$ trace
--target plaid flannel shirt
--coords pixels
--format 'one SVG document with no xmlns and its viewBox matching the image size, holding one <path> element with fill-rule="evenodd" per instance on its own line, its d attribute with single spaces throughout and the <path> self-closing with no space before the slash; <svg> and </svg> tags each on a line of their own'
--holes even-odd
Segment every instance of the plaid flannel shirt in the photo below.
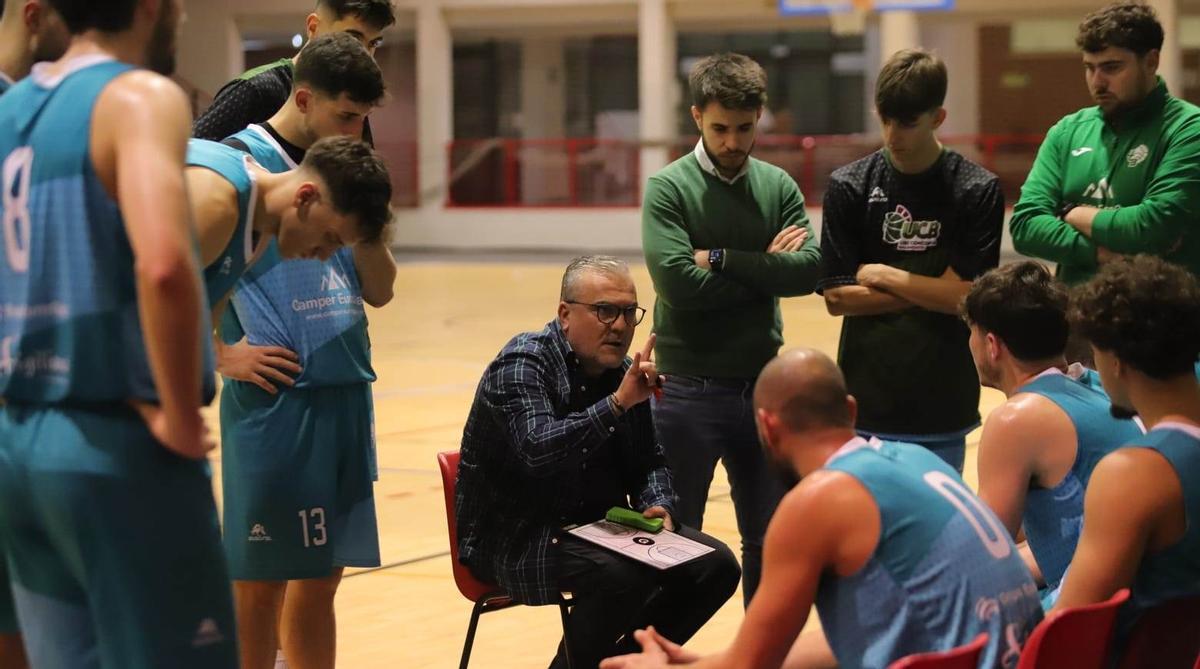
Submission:
<svg viewBox="0 0 1200 669">
<path fill-rule="evenodd" d="M 615 392 L 622 376 L 615 371 L 598 378 L 585 378 L 557 320 L 539 332 L 520 334 L 509 342 L 486 370 L 479 385 L 463 434 L 456 497 L 459 560 L 481 579 L 499 585 L 518 602 L 531 605 L 555 603 L 561 594 L 556 582 L 554 541 L 573 508 L 579 504 L 585 463 L 591 458 L 613 437 L 608 447 L 619 448 L 620 476 L 633 508 L 640 510 L 659 505 L 674 513 L 674 496 L 669 470 L 654 431 L 649 402 L 642 402 L 616 417 L 606 398 L 581 410 L 570 412 L 573 383 L 605 383 Z M 626 359 L 622 373 L 631 362 Z"/>
</svg>

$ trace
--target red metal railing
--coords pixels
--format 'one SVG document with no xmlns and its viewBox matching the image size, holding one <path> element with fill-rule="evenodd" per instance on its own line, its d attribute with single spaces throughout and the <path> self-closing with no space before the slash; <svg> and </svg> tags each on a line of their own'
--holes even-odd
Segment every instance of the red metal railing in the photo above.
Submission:
<svg viewBox="0 0 1200 669">
<path fill-rule="evenodd" d="M 446 205 L 454 207 L 639 207 L 641 198 L 640 151 L 644 146 L 637 141 L 585 138 L 528 140 L 493 138 L 452 141 L 449 146 L 449 175 Z M 878 149 L 881 145 L 877 135 L 852 135 L 760 136 L 753 155 L 782 168 L 795 178 L 810 205 L 820 205 L 830 172 Z M 950 135 L 940 138 L 944 144 L 999 175 L 1008 203 L 1015 202 L 1043 135 Z M 668 150 L 672 160 L 693 150 L 696 137 L 675 142 Z"/>
</svg>

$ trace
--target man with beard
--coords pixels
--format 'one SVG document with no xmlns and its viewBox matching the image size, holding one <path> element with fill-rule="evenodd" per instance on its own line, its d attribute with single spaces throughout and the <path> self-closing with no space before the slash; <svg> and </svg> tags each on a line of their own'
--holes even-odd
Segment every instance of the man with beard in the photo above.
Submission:
<svg viewBox="0 0 1200 669">
<path fill-rule="evenodd" d="M 821 246 L 824 270 L 819 286 L 830 314 L 844 316 L 837 360 L 860 407 L 857 427 L 861 435 L 924 445 L 961 473 L 963 467 L 966 435 L 979 424 L 979 383 L 967 344 L 968 332 L 958 317 L 959 304 L 972 279 L 998 264 L 1004 209 L 998 177 L 954 151 L 942 147 L 935 134 L 947 115 L 943 105 L 949 79 L 943 61 L 923 50 L 898 51 L 882 66 L 874 94 L 884 142 L 883 149 L 834 171 L 825 194 Z"/>
<path fill-rule="evenodd" d="M 69 44 L 70 35 L 61 19 L 49 4 L 49 0 L 8 0 L 2 5 L 3 15 L 0 19 L 0 96 L 17 81 L 27 76 L 33 64 L 60 58 Z"/>
<path fill-rule="evenodd" d="M 1131 598 L 1118 617 L 1118 643 L 1138 617 L 1149 608 L 1176 598 L 1200 595 L 1200 483 L 1200 385 L 1193 369 L 1200 350 L 1200 289 L 1194 276 L 1178 266 L 1146 254 L 1106 265 L 1072 295 L 1071 321 L 1091 346 L 1102 383 L 1111 398 L 1115 413 L 1140 416 L 1148 431 L 1102 459 L 1095 468 L 1084 501 L 1084 523 L 1075 556 L 1065 578 L 1057 607 L 1066 608 L 1104 601 L 1121 588 L 1131 588 Z M 1200 643 L 1193 639 L 1194 653 L 1200 650 Z"/>
<path fill-rule="evenodd" d="M 820 253 L 810 229 L 801 192 L 787 172 L 751 157 L 766 96 L 766 75 L 758 64 L 744 55 L 724 54 L 702 59 L 691 71 L 692 116 L 702 136 L 693 151 L 650 177 L 645 192 L 642 226 L 644 256 L 657 294 L 654 317 L 661 368 L 673 379 L 653 408 L 655 424 L 672 470 L 678 499 L 677 522 L 701 529 L 709 488 L 718 459 L 725 463 L 742 544 L 744 600 L 751 601 L 761 572 L 762 536 L 783 491 L 782 483 L 766 463 L 757 444 L 750 401 L 755 378 L 783 343 L 779 297 L 804 295 L 813 291 L 820 268 Z"/>
<path fill-rule="evenodd" d="M 601 669 L 640 669 L 679 665 L 709 668 L 797 669 L 832 666 L 882 668 L 909 654 L 946 650 L 967 643 L 984 631 L 990 636 L 978 666 L 989 669 L 1015 666 L 1022 644 L 1042 616 L 1033 581 L 1000 523 L 945 462 L 918 445 L 858 437 L 854 425 L 857 404 L 847 392 L 841 371 L 826 355 L 811 349 L 797 349 L 780 355 L 763 369 L 754 392 L 755 415 L 764 448 L 772 459 L 804 478 L 783 498 L 767 533 L 762 584 L 733 643 L 722 652 L 705 658 L 665 640 L 652 629 L 634 633 L 644 652 L 603 661 Z M 797 639 L 815 602 L 822 629 Z"/>
<path fill-rule="evenodd" d="M 1169 94 L 1163 80 L 1156 76 L 1164 34 L 1152 8 L 1139 2 L 1118 2 L 1089 14 L 1080 25 L 1076 43 L 1081 48 L 1086 83 L 1096 105 L 1066 116 L 1048 131 L 1009 221 L 1014 246 L 1021 254 L 1058 262 L 1058 277 L 1068 284 L 1080 283 L 1095 273 L 1099 264 L 1117 254 L 1150 253 L 1181 264 L 1194 273 L 1200 272 L 1200 236 L 1189 234 L 1200 210 L 1200 108 Z"/>
<path fill-rule="evenodd" d="M 1134 421 L 1111 417 L 1109 398 L 1103 391 L 1079 380 L 1088 371 L 1077 364 L 1068 366 L 1064 354 L 1068 336 L 1067 293 L 1044 266 L 1034 261 L 1022 261 L 991 270 L 975 281 L 964 301 L 963 314 L 971 333 L 969 343 L 982 385 L 1000 390 L 1008 399 L 989 415 L 983 429 L 978 452 L 979 497 L 990 506 L 1014 538 L 1023 529 L 1028 544 L 1021 546 L 1026 563 L 1053 596 L 1074 554 L 1083 520 L 1083 499 L 1094 468 L 1101 458 L 1142 433 Z"/>
<path fill-rule="evenodd" d="M 175 38 L 182 15 L 181 0 L 53 0 L 74 39 L 61 60 L 41 65 L 0 99 L 0 155 L 3 161 L 2 217 L 6 252 L 0 259 L 0 399 L 7 403 L 0 412 L 0 540 L 12 571 L 9 578 L 31 665 L 43 667 L 237 667 L 233 604 L 222 551 L 206 453 L 213 448 L 199 410 L 215 393 L 206 309 L 188 218 L 183 167 L 190 117 L 186 95 L 165 76 L 174 69 Z"/>
<path fill-rule="evenodd" d="M 550 668 L 596 667 L 602 658 L 637 649 L 630 635 L 634 628 L 652 623 L 674 642 L 685 643 L 736 590 L 739 574 L 735 558 L 725 544 L 675 521 L 671 476 L 657 440 L 648 401 L 662 382 L 652 358 L 654 334 L 630 362 L 626 355 L 645 310 L 638 305 L 636 287 L 625 263 L 610 256 L 585 256 L 574 259 L 564 271 L 556 317 L 540 331 L 516 335 L 489 365 L 480 382 L 463 433 L 456 502 L 459 560 L 483 581 L 496 584 L 516 601 L 529 605 L 557 602 L 563 591 L 571 591 L 573 603 L 566 627 L 570 658 L 562 645 Z M 663 520 L 663 527 L 715 550 L 665 570 L 656 569 L 561 531 L 565 525 L 596 522 L 614 505 Z"/>
</svg>

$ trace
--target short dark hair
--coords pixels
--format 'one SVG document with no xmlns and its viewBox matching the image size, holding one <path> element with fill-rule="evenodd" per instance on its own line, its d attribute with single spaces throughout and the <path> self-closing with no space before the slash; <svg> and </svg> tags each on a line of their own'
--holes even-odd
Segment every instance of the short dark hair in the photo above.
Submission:
<svg viewBox="0 0 1200 669">
<path fill-rule="evenodd" d="M 1079 25 L 1076 43 L 1083 52 L 1096 53 L 1112 47 L 1130 50 L 1140 57 L 1152 50 L 1161 50 L 1165 34 L 1153 8 L 1141 2 L 1122 1 L 1114 3 L 1088 14 Z"/>
<path fill-rule="evenodd" d="M 392 190 L 389 173 L 381 157 L 368 145 L 357 139 L 346 137 L 331 137 L 319 140 L 308 149 L 300 168 L 314 170 L 328 188 L 334 209 L 342 213 L 356 216 L 363 242 L 370 243 L 379 240 L 391 219 L 390 203 Z"/>
<path fill-rule="evenodd" d="M 906 123 L 911 122 L 921 114 L 942 107 L 946 96 L 948 81 L 946 66 L 940 58 L 922 49 L 906 49 L 897 52 L 890 57 L 880 70 L 876 83 L 875 92 L 876 107 L 881 118 L 891 119 Z"/>
<path fill-rule="evenodd" d="M 74 35 L 93 29 L 109 33 L 121 32 L 130 28 L 133 24 L 137 0 L 105 0 L 101 3 L 94 0 L 50 0 L 51 6 L 60 14 L 70 33 Z"/>
<path fill-rule="evenodd" d="M 344 32 L 334 32 L 317 37 L 305 45 L 298 55 L 294 71 L 294 86 L 308 85 L 325 95 L 336 98 L 345 93 L 355 102 L 373 104 L 378 104 L 384 96 L 385 87 L 380 68 L 363 45 L 353 36 Z"/>
<path fill-rule="evenodd" d="M 366 23 L 381 30 L 394 24 L 396 20 L 394 7 L 391 0 L 317 0 L 317 7 L 327 7 L 339 20 L 348 15 L 354 15 Z"/>
<path fill-rule="evenodd" d="M 963 315 L 967 322 L 999 337 L 1016 358 L 1027 361 L 1036 361 L 1063 355 L 1068 341 L 1069 329 L 1067 314 L 1069 299 L 1067 291 L 1042 264 L 1032 261 L 1021 261 L 993 269 L 976 279 L 965 297 L 962 308 Z"/>
<path fill-rule="evenodd" d="M 724 107 L 733 110 L 755 110 L 764 106 L 767 98 L 766 89 L 767 81 L 765 72 L 759 64 L 747 56 L 734 53 L 723 53 L 703 58 L 692 67 L 689 76 L 689 86 L 694 106 L 703 110 L 709 102 L 716 101 Z"/>
<path fill-rule="evenodd" d="M 1123 362 L 1155 379 L 1165 379 L 1193 372 L 1200 350 L 1200 286 L 1193 275 L 1185 269 L 1154 256 L 1145 254 L 1104 264 L 1093 278 L 1073 291 L 1071 301 L 1070 318 L 1073 326 L 1098 349 L 1110 352 Z"/>
</svg>

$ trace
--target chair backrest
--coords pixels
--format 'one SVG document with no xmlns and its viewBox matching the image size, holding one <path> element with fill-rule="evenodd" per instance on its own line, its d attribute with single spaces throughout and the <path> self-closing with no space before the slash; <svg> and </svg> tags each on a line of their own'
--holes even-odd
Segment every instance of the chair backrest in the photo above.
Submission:
<svg viewBox="0 0 1200 669">
<path fill-rule="evenodd" d="M 915 654 L 900 659 L 890 664 L 888 669 L 976 669 L 983 650 L 988 643 L 989 635 L 985 633 L 981 633 L 968 644 L 946 651 Z"/>
<path fill-rule="evenodd" d="M 1199 666 L 1198 657 L 1200 650 L 1200 595 L 1167 601 L 1144 612 L 1135 624 L 1124 646 L 1118 668 L 1123 669 L 1161 668 Z"/>
<path fill-rule="evenodd" d="M 475 602 L 487 595 L 497 592 L 498 588 L 494 585 L 487 584 L 477 579 L 465 565 L 461 564 L 458 558 L 458 543 L 455 504 L 457 473 L 460 457 L 459 451 L 438 452 L 437 457 L 442 479 L 446 510 L 451 557 L 454 580 L 461 594 L 470 601 Z"/>
<path fill-rule="evenodd" d="M 1129 589 L 1121 589 L 1106 601 L 1062 610 L 1055 611 L 1045 618 L 1032 633 L 1026 642 L 1017 669 L 1072 667 L 1074 669 L 1102 669 L 1107 666 L 1107 658 L 1118 608 L 1129 599 Z"/>
</svg>

